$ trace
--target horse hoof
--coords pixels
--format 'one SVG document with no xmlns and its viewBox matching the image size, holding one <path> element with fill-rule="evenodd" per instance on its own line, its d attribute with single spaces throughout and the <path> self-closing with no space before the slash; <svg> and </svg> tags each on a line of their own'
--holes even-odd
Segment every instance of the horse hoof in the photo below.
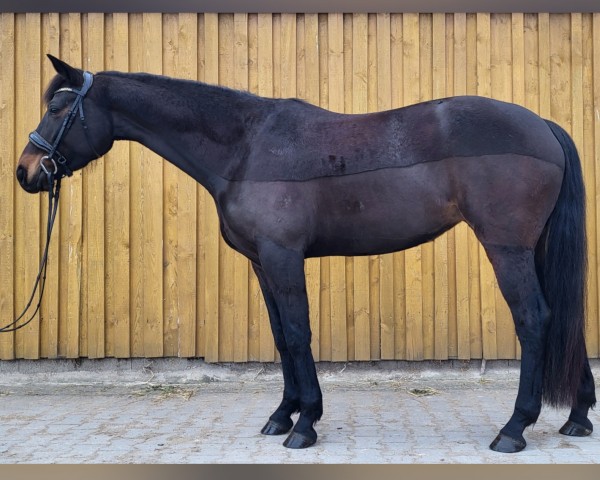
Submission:
<svg viewBox="0 0 600 480">
<path fill-rule="evenodd" d="M 490 445 L 490 449 L 498 452 L 505 453 L 515 453 L 521 451 L 525 448 L 526 444 L 525 440 L 523 438 L 517 439 L 510 437 L 504 434 L 500 433 Z"/>
<path fill-rule="evenodd" d="M 592 433 L 592 429 L 586 427 L 572 421 L 568 420 L 559 431 L 561 434 L 571 436 L 581 437 L 590 435 Z"/>
<path fill-rule="evenodd" d="M 313 438 L 313 436 L 306 435 L 293 431 L 284 442 L 283 445 L 288 448 L 295 449 L 302 449 L 310 447 L 316 443 L 316 433 Z"/>
<path fill-rule="evenodd" d="M 290 430 L 293 425 L 291 418 L 288 423 L 284 424 L 277 422 L 271 419 L 270 419 L 261 430 L 261 434 L 268 435 L 281 435 L 286 433 Z"/>
</svg>

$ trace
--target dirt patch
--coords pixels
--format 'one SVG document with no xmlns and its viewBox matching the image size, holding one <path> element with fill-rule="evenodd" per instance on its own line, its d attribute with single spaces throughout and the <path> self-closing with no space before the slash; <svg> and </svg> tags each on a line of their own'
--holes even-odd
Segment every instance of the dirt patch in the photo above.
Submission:
<svg viewBox="0 0 600 480">
<path fill-rule="evenodd" d="M 156 384 L 146 385 L 143 389 L 133 391 L 132 396 L 145 396 L 152 395 L 156 397 L 155 400 L 159 401 L 174 398 L 181 398 L 187 401 L 196 393 L 196 389 L 173 385 Z"/>
</svg>

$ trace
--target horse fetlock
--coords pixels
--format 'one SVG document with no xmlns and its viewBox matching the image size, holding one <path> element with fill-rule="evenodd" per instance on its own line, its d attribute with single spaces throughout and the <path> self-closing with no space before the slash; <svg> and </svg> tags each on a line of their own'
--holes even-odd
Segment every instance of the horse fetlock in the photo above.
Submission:
<svg viewBox="0 0 600 480">
<path fill-rule="evenodd" d="M 275 412 L 273 413 L 272 418 L 276 416 L 279 417 L 288 417 L 295 413 L 299 413 L 301 410 L 301 406 L 299 397 L 287 396 L 284 391 L 284 397 L 281 403 Z"/>
<path fill-rule="evenodd" d="M 300 410 L 302 415 L 308 418 L 314 419 L 312 423 L 316 423 L 321 417 L 323 413 L 323 408 L 322 397 L 320 394 L 319 396 L 309 401 L 302 401 Z"/>
<path fill-rule="evenodd" d="M 540 414 L 541 410 L 541 403 L 531 401 L 529 404 L 522 406 L 517 406 L 511 420 L 512 421 L 516 420 L 516 423 L 523 426 L 523 430 L 526 427 L 536 423 Z"/>
</svg>

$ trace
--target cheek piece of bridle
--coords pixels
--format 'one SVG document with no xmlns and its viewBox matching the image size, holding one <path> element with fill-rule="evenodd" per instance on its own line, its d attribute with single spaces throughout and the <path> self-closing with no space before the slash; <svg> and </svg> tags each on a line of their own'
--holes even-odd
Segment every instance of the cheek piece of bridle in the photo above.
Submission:
<svg viewBox="0 0 600 480">
<path fill-rule="evenodd" d="M 53 142 L 49 142 L 34 130 L 29 136 L 30 142 L 47 153 L 40 159 L 40 166 L 47 178 L 48 183 L 49 201 L 46 237 L 46 244 L 33 290 L 24 311 L 11 323 L 1 328 L 0 333 L 13 332 L 24 327 L 33 320 L 40 308 L 45 285 L 48 254 L 52 230 L 58 209 L 59 196 L 61 179 L 66 176 L 71 176 L 73 173 L 66 159 L 58 150 L 59 145 L 71 127 L 78 112 L 87 141 L 96 158 L 100 158 L 90 139 L 85 119 L 83 107 L 83 100 L 93 83 L 93 75 L 87 71 L 83 73 L 84 81 L 81 89 L 77 90 L 72 88 L 62 88 L 53 93 L 66 92 L 74 93 L 76 97 Z M 19 325 L 16 324 L 24 317 L 31 306 L 39 286 L 39 299 L 36 307 L 29 319 Z M 47 168 L 45 161 L 51 162 L 51 168 Z"/>
</svg>

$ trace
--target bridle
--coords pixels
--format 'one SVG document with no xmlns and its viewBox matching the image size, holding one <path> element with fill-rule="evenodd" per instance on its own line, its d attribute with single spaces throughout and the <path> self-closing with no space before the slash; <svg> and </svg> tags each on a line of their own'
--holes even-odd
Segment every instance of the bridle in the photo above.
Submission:
<svg viewBox="0 0 600 480">
<path fill-rule="evenodd" d="M 73 172 L 69 166 L 66 158 L 58 151 L 58 147 L 67 132 L 69 131 L 78 111 L 87 142 L 98 159 L 100 157 L 93 145 L 90 139 L 83 108 L 83 100 L 93 83 L 93 74 L 87 71 L 83 73 L 84 81 L 82 87 L 78 90 L 71 88 L 62 88 L 53 93 L 68 92 L 74 93 L 76 97 L 55 138 L 52 144 L 40 135 L 36 130 L 30 133 L 29 139 L 34 145 L 47 153 L 47 154 L 40 159 L 40 167 L 48 177 L 52 172 L 54 179 L 59 180 L 65 176 L 71 176 Z M 51 161 L 53 165 L 53 171 L 48 170 L 44 163 L 45 159 Z"/>
<path fill-rule="evenodd" d="M 98 159 L 101 156 L 94 147 L 90 139 L 83 108 L 83 100 L 93 83 L 93 73 L 83 72 L 84 81 L 82 86 L 79 90 L 71 88 L 62 88 L 53 93 L 66 92 L 74 93 L 76 97 L 53 142 L 49 142 L 35 130 L 29 136 L 30 142 L 47 153 L 40 160 L 40 167 L 46 176 L 48 183 L 49 201 L 46 237 L 46 243 L 32 293 L 24 310 L 12 323 L 0 328 L 0 333 L 14 332 L 24 327 L 34 319 L 40 308 L 45 285 L 48 256 L 51 235 L 58 208 L 61 179 L 67 176 L 74 174 L 68 163 L 67 159 L 58 150 L 59 145 L 71 127 L 78 111 L 88 144 Z M 30 317 L 23 323 L 16 325 L 26 314 L 31 306 L 39 286 L 39 292 L 38 303 Z M 52 168 L 48 169 L 45 164 L 46 159 L 52 163 Z"/>
</svg>

